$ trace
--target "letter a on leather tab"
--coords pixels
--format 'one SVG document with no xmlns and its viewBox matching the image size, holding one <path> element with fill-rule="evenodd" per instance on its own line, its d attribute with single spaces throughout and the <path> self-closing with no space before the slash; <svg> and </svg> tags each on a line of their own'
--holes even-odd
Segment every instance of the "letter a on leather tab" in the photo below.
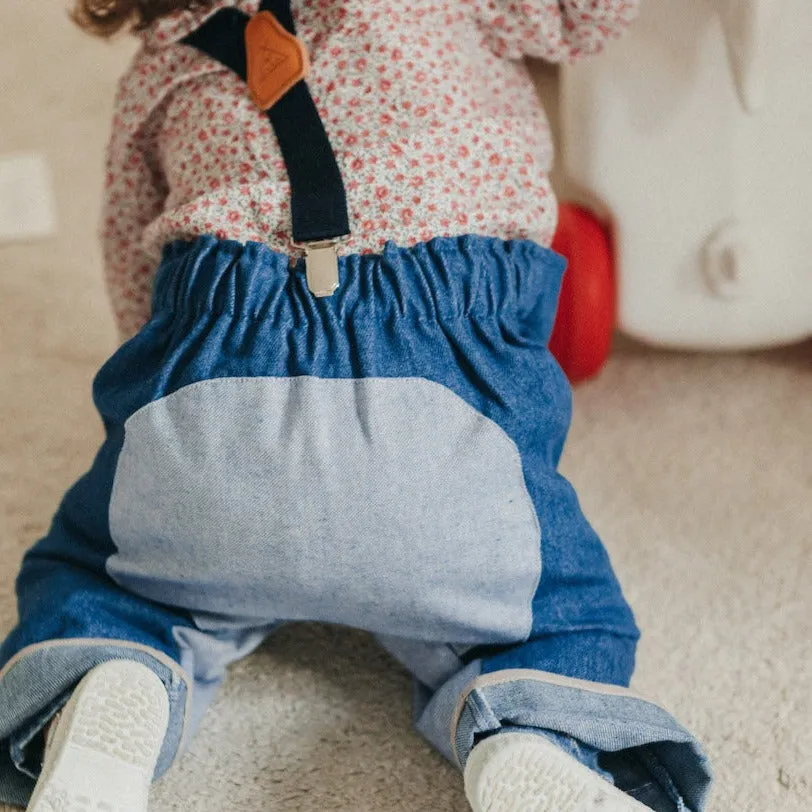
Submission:
<svg viewBox="0 0 812 812">
<path fill-rule="evenodd" d="M 301 40 L 287 31 L 270 12 L 262 11 L 251 18 L 247 25 L 245 33 L 247 56 L 247 83 L 254 101 L 261 110 L 267 111 L 296 84 L 308 75 L 310 64 L 306 48 Z"/>
</svg>

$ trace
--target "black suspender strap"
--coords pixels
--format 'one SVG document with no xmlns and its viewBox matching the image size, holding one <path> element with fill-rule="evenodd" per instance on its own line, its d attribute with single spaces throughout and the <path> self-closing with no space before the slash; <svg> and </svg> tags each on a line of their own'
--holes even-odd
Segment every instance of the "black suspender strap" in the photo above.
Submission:
<svg viewBox="0 0 812 812">
<path fill-rule="evenodd" d="M 340 171 L 328 137 L 306 82 L 301 79 L 266 112 L 275 132 L 286 167 L 291 187 L 291 206 L 293 241 L 300 244 L 313 256 L 313 262 L 308 261 L 308 276 L 312 291 L 318 295 L 328 295 L 325 286 L 335 288 L 338 279 L 325 279 L 323 284 L 311 276 L 332 276 L 338 272 L 334 244 L 350 233 L 346 194 Z M 246 81 L 248 76 L 245 30 L 250 18 L 244 13 L 234 8 L 225 8 L 215 14 L 181 42 L 198 49 L 227 67 Z M 290 0 L 262 0 L 260 10 L 271 13 L 289 33 L 296 35 Z"/>
<path fill-rule="evenodd" d="M 293 19 L 290 0 L 262 0 L 259 10 L 271 12 L 288 32 L 295 35 L 295 27 Z"/>
</svg>

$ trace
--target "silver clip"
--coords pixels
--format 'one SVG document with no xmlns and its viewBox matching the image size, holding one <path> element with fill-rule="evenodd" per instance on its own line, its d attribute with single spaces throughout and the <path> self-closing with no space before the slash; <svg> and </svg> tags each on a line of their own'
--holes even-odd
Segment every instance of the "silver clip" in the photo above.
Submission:
<svg viewBox="0 0 812 812">
<path fill-rule="evenodd" d="M 339 286 L 338 247 L 339 240 L 326 240 L 319 242 L 304 244 L 307 285 L 315 297 L 330 297 Z"/>
</svg>

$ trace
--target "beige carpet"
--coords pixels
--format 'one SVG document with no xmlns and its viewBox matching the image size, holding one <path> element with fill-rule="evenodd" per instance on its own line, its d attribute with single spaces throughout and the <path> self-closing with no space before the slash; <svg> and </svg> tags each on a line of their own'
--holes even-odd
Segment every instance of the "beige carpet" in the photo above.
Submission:
<svg viewBox="0 0 812 812">
<path fill-rule="evenodd" d="M 586 510 L 604 536 L 644 631 L 635 686 L 658 697 L 706 741 L 719 775 L 711 812 L 809 812 L 812 800 L 812 346 L 742 357 L 691 357 L 620 346 L 602 379 L 577 391 L 575 421 L 564 467 L 579 488 Z M 92 374 L 115 344 L 93 233 L 101 181 L 100 160 L 114 78 L 126 59 L 128 46 L 100 47 L 71 31 L 53 4 L 3 0 L 0 15 L 3 49 L 0 59 L 0 153 L 34 149 L 46 151 L 56 173 L 61 230 L 58 240 L 23 246 L 0 246 L 0 630 L 15 622 L 12 583 L 23 550 L 44 531 L 63 489 L 87 467 L 101 434 L 88 394 Z M 319 628 L 288 630 L 234 671 L 187 757 L 155 790 L 154 810 L 247 810 L 380 812 L 466 810 L 456 774 L 410 732 L 409 679 L 361 635 Z"/>
</svg>

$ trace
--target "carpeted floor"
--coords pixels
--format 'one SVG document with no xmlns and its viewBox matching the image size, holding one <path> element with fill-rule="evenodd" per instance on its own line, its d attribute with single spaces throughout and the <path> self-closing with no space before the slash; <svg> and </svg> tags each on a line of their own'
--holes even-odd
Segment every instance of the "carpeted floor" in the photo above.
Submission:
<svg viewBox="0 0 812 812">
<path fill-rule="evenodd" d="M 812 346 L 732 358 L 670 355 L 622 344 L 601 379 L 577 390 L 574 426 L 564 466 L 579 489 L 586 510 L 604 537 L 644 631 L 635 686 L 658 697 L 705 740 L 719 776 L 710 812 L 808 812 L 812 807 L 812 365 Z M 0 56 L 0 152 L 44 150 L 55 170 L 61 227 L 58 240 L 0 248 L 0 631 L 14 624 L 13 579 L 23 550 L 44 532 L 61 493 L 88 465 L 101 434 L 88 394 L 93 373 L 115 344 L 103 289 L 94 231 L 101 180 L 101 155 L 115 76 L 126 60 L 129 45 L 97 46 L 71 30 L 56 10 L 25 0 L 3 0 L 0 19 L 4 47 Z M 285 631 L 234 671 L 186 758 L 155 790 L 153 810 L 242 810 L 390 812 L 401 810 L 464 811 L 458 776 L 410 732 L 409 679 L 362 635 L 306 626 Z"/>
</svg>

